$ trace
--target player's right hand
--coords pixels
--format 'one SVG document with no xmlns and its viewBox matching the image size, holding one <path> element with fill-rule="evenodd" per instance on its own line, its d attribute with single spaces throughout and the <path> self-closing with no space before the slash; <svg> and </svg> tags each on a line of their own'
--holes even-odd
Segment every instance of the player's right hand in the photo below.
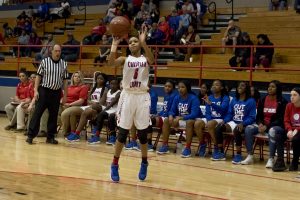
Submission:
<svg viewBox="0 0 300 200">
<path fill-rule="evenodd" d="M 119 45 L 120 41 L 121 43 L 122 38 L 115 36 L 113 36 L 112 46 L 113 45 Z"/>
</svg>

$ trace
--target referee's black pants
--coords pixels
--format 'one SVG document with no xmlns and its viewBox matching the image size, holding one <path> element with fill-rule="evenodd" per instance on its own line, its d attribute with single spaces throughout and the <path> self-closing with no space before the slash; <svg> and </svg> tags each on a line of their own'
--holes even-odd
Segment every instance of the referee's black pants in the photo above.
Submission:
<svg viewBox="0 0 300 200">
<path fill-rule="evenodd" d="M 57 90 L 54 90 L 40 86 L 38 90 L 39 92 L 39 97 L 37 102 L 36 103 L 35 109 L 31 120 L 29 126 L 28 136 L 29 138 L 33 138 L 37 136 L 38 135 L 41 117 L 45 110 L 47 108 L 49 112 L 49 116 L 47 125 L 48 129 L 47 131 L 48 135 L 47 138 L 51 139 L 54 138 L 54 137 L 57 132 L 57 120 L 60 103 L 61 95 L 61 89 Z"/>
</svg>

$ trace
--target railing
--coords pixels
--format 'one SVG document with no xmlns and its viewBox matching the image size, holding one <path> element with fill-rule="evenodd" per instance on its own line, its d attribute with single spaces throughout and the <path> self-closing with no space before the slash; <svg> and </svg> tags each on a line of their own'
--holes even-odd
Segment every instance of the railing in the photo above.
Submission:
<svg viewBox="0 0 300 200">
<path fill-rule="evenodd" d="M 231 4 L 231 18 L 233 21 L 234 17 L 234 0 L 226 0 L 226 2 L 227 4 Z"/>
<path fill-rule="evenodd" d="M 191 78 L 189 77 L 174 76 L 172 73 L 183 74 L 189 74 L 192 78 L 190 79 L 198 79 L 200 84 L 203 79 L 208 79 L 205 77 L 208 73 L 215 74 L 212 79 L 221 79 L 225 77 L 218 77 L 218 74 L 230 73 L 230 79 L 226 80 L 248 80 L 252 86 L 252 81 L 256 81 L 253 75 L 262 75 L 271 78 L 276 72 L 276 77 L 282 76 L 286 76 L 288 72 L 295 72 L 290 75 L 297 79 L 297 84 L 300 79 L 300 68 L 292 65 L 292 64 L 288 67 L 281 67 L 280 64 L 274 68 L 271 66 L 267 68 L 255 68 L 253 61 L 254 59 L 254 50 L 257 48 L 263 48 L 290 49 L 289 52 L 293 49 L 300 51 L 300 45 L 288 46 L 279 45 L 269 46 L 259 46 L 255 45 L 251 46 L 232 46 L 210 45 L 151 45 L 149 46 L 157 52 L 160 48 L 171 49 L 178 48 L 193 48 L 199 50 L 199 60 L 192 62 L 185 62 L 180 65 L 176 62 L 166 65 L 158 64 L 158 54 L 155 54 L 155 61 L 153 65 L 154 73 L 154 83 L 156 84 L 158 78 L 167 78 L 168 76 L 177 78 Z M 101 71 L 110 75 L 121 75 L 121 69 L 116 67 L 108 67 L 105 63 L 95 64 L 91 61 L 87 62 L 83 58 L 83 53 L 93 53 L 98 54 L 99 45 L 85 45 L 71 46 L 69 45 L 61 47 L 72 47 L 79 48 L 80 52 L 79 59 L 75 62 L 68 62 L 69 66 L 72 71 L 82 70 L 87 72 L 89 69 L 91 74 L 95 71 Z M 249 48 L 251 52 L 249 60 L 249 65 L 246 67 L 231 67 L 225 64 L 223 65 L 217 64 L 218 60 L 214 60 L 207 64 L 209 55 L 219 55 L 220 59 L 231 54 L 220 55 L 222 54 L 204 54 L 208 50 L 212 51 L 217 48 L 218 50 L 223 47 L 230 48 Z M 33 66 L 31 67 L 31 63 L 36 63 L 33 58 L 23 60 L 20 56 L 20 52 L 21 48 L 34 47 L 42 47 L 42 45 L 23 46 L 21 45 L 3 45 L 0 47 L 14 47 L 17 52 L 17 57 L 14 59 L 4 61 L 0 61 L 0 70 L 14 70 L 18 73 L 22 67 L 27 65 L 27 71 L 33 71 L 37 70 Z M 283 82 L 290 83 L 289 77 L 285 77 Z M 13 64 L 13 67 L 8 68 L 8 64 Z M 233 70 L 241 70 L 241 72 L 233 72 Z M 126 51 L 124 47 L 129 47 L 127 46 L 119 46 Z M 101 45 L 104 46 L 110 47 L 110 45 Z M 160 75 L 161 72 L 164 72 L 164 75 Z M 241 76 L 242 74 L 243 78 L 237 76 Z M 268 70 L 270 72 L 264 72 Z"/>
<path fill-rule="evenodd" d="M 214 24 L 213 29 L 216 30 L 217 24 L 217 7 L 215 2 L 211 2 L 208 6 L 208 9 L 209 13 L 213 13 L 214 15 Z"/>
<path fill-rule="evenodd" d="M 86 0 L 79 0 L 77 7 L 77 8 L 79 11 L 83 11 L 84 9 L 84 22 L 86 22 L 87 15 Z"/>
</svg>

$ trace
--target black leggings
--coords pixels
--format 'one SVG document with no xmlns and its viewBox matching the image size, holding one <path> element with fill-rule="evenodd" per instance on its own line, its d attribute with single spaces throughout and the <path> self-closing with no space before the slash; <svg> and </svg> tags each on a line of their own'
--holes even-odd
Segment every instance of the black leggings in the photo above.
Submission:
<svg viewBox="0 0 300 200">
<path fill-rule="evenodd" d="M 219 145 L 223 144 L 223 140 L 224 140 L 223 136 L 223 132 L 227 131 L 226 130 L 226 125 L 224 124 L 220 125 L 217 125 L 216 129 L 215 130 L 216 140 Z M 244 131 L 244 129 L 241 133 L 237 128 L 237 126 L 233 131 L 235 143 L 236 143 L 236 146 L 242 146 L 242 134 Z"/>
<path fill-rule="evenodd" d="M 294 165 L 298 165 L 299 158 L 300 154 L 300 133 L 298 130 L 298 132 L 292 139 L 293 156 L 292 164 Z"/>
</svg>

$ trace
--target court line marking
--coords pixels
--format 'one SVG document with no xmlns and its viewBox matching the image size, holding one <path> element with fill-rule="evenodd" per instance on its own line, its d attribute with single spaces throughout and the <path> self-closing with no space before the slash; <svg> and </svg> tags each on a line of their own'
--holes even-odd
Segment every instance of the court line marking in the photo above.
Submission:
<svg viewBox="0 0 300 200">
<path fill-rule="evenodd" d="M 175 190 L 167 188 L 163 188 L 151 186 L 141 185 L 136 185 L 132 183 L 123 182 L 115 183 L 111 181 L 98 179 L 94 179 L 78 177 L 66 176 L 57 175 L 49 174 L 44 174 L 38 173 L 26 172 L 10 171 L 0 170 L 0 173 L 7 173 L 25 175 L 31 175 L 48 177 L 52 177 L 70 179 L 74 179 L 86 181 L 93 181 L 105 183 L 114 184 L 120 184 L 135 187 L 140 187 L 148 189 L 165 191 L 170 192 L 179 193 L 188 195 L 193 196 L 199 196 L 213 199 L 220 200 L 229 200 L 225 198 L 211 196 L 207 195 L 190 192 L 185 191 Z"/>
<path fill-rule="evenodd" d="M 300 183 L 299 181 L 273 177 L 266 176 L 254 174 L 245 173 L 241 172 L 234 171 L 222 169 L 208 167 L 196 165 L 179 163 L 170 161 L 155 159 L 153 159 L 158 157 L 156 156 L 151 156 L 153 157 L 148 156 L 148 159 L 151 160 L 164 163 L 168 163 L 177 165 L 193 167 L 198 168 L 206 169 L 216 171 L 221 171 L 229 173 L 239 174 L 249 176 L 263 178 L 274 180 L 285 181 L 287 182 Z M 66 145 L 66 143 L 61 143 L 59 144 L 63 144 L 64 147 L 76 149 L 85 150 L 91 151 L 104 153 L 113 155 L 113 153 L 106 152 L 104 151 L 100 151 L 95 149 L 91 149 L 78 146 L 76 147 L 77 146 Z M 15 138 L 7 136 L 0 135 L 0 137 L 3 137 L 13 139 L 22 140 L 19 138 Z M 140 156 L 128 155 L 123 155 L 123 156 L 136 158 L 140 158 Z M 44 142 L 40 142 L 40 144 L 45 144 Z M 78 143 L 78 145 L 81 145 L 83 143 Z M 163 157 L 163 154 L 162 156 L 159 157 Z"/>
</svg>

